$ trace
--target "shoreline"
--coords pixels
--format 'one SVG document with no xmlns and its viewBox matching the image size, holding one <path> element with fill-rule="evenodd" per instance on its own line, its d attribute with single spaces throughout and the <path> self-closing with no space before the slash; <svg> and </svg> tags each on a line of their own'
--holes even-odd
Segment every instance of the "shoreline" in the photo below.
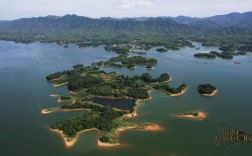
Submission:
<svg viewBox="0 0 252 156">
<path fill-rule="evenodd" d="M 163 127 L 157 124 L 153 124 L 153 125 L 146 126 L 145 125 L 144 130 L 149 131 L 162 131 L 165 129 Z"/>
<path fill-rule="evenodd" d="M 119 146 L 122 144 L 118 143 L 107 143 L 101 142 L 98 138 L 97 144 L 98 146 L 105 147 L 112 147 Z"/>
<path fill-rule="evenodd" d="M 68 75 L 64 75 L 60 77 L 55 79 L 47 80 L 50 81 L 54 81 L 59 80 L 65 77 L 66 76 Z"/>
<path fill-rule="evenodd" d="M 76 111 L 90 111 L 91 109 L 78 108 L 74 109 L 65 109 L 55 108 L 55 110 L 51 110 L 43 109 L 41 112 L 41 114 L 48 114 L 59 111 L 67 112 Z"/>
<path fill-rule="evenodd" d="M 168 93 L 168 95 L 173 97 L 177 97 L 182 95 L 187 91 L 188 87 L 186 88 L 179 93 L 178 94 L 174 94 Z"/>
<path fill-rule="evenodd" d="M 69 83 L 70 82 L 64 82 L 66 83 L 57 84 L 53 84 L 54 87 L 60 87 L 65 85 Z"/>
<path fill-rule="evenodd" d="M 115 131 L 115 135 L 118 135 L 123 131 L 134 129 L 138 130 L 151 131 L 160 131 L 164 130 L 164 128 L 156 124 L 149 124 L 151 125 L 143 126 L 137 126 L 139 125 L 132 126 L 128 126 L 117 128 Z M 56 133 L 60 135 L 63 140 L 66 147 L 66 148 L 70 148 L 74 146 L 77 141 L 79 137 L 82 133 L 94 130 L 100 132 L 99 130 L 95 128 L 93 128 L 89 129 L 83 130 L 77 133 L 75 137 L 71 138 L 71 140 L 69 141 L 66 135 L 61 131 L 57 129 L 56 130 L 50 129 L 51 131 Z M 137 107 L 139 106 L 139 102 L 143 101 L 147 101 L 152 99 L 152 97 L 150 94 L 151 92 L 151 90 L 149 90 L 148 93 L 150 95 L 149 98 L 147 99 L 140 99 L 136 100 L 136 105 L 134 110 L 135 111 L 128 114 L 125 114 L 124 117 L 129 117 L 129 118 L 137 116 Z M 44 114 L 48 114 L 57 111 L 65 111 L 63 112 L 74 111 L 89 110 L 91 109 L 85 109 L 80 108 L 76 109 L 56 109 L 52 111 L 46 111 L 46 109 L 42 110 L 41 113 Z M 97 141 L 97 145 L 103 147 L 110 147 L 121 146 L 121 143 L 111 143 L 101 142 L 98 137 Z M 59 101 L 61 99 L 58 99 L 58 103 Z"/>
<path fill-rule="evenodd" d="M 56 94 L 51 94 L 48 96 L 53 97 L 60 97 L 60 95 Z"/>
<path fill-rule="evenodd" d="M 150 68 L 146 68 L 149 70 L 154 70 L 156 68 L 152 67 Z"/>
<path fill-rule="evenodd" d="M 203 112 L 204 111 L 199 111 L 199 115 L 198 116 L 190 115 L 192 114 L 184 115 L 175 114 L 176 117 L 190 119 L 203 120 L 207 117 L 207 113 Z"/>
<path fill-rule="evenodd" d="M 172 78 L 171 75 L 169 79 L 162 82 L 158 82 L 150 83 L 151 84 L 159 84 L 166 83 L 172 81 Z"/>
<path fill-rule="evenodd" d="M 56 109 L 55 107 L 55 110 L 53 110 L 43 109 L 41 112 L 41 114 L 49 114 L 55 112 L 59 110 L 59 108 Z"/>
<path fill-rule="evenodd" d="M 152 90 L 148 91 L 148 93 L 150 97 L 147 99 L 139 99 L 135 102 L 136 106 L 134 107 L 134 111 L 130 113 L 125 115 L 127 117 L 136 117 L 138 115 L 137 110 L 138 107 L 140 102 L 143 101 L 147 101 L 152 100 L 152 96 L 150 95 L 151 91 Z"/>
<path fill-rule="evenodd" d="M 202 96 L 206 96 L 210 97 L 215 96 L 218 92 L 217 88 L 212 94 L 201 94 Z"/>
<path fill-rule="evenodd" d="M 70 142 L 65 135 L 65 134 L 62 133 L 64 132 L 57 129 L 55 130 L 50 128 L 51 131 L 60 135 L 63 140 L 66 147 L 69 148 L 73 147 L 77 141 L 79 137 L 79 135 L 86 132 L 95 130 L 96 132 L 97 130 L 98 129 L 94 128 L 83 130 L 77 133 L 77 135 L 73 138 L 72 139 Z"/>
<path fill-rule="evenodd" d="M 143 126 L 145 127 L 137 126 L 127 126 L 119 128 L 117 128 L 115 133 L 117 134 L 115 135 L 119 135 L 119 133 L 123 132 L 123 131 L 135 129 L 136 130 L 152 131 L 163 131 L 164 129 L 164 128 L 156 124 L 152 124 L 154 125 Z M 102 147 L 111 147 L 120 146 L 123 144 L 119 143 L 107 143 L 101 142 L 98 138 L 98 140 L 97 144 Z"/>
<path fill-rule="evenodd" d="M 69 141 L 65 134 L 61 131 L 57 129 L 54 129 L 50 128 L 50 132 L 51 131 L 60 135 L 60 136 L 63 140 L 66 147 L 66 148 L 70 148 L 74 146 L 78 140 L 79 136 L 84 133 L 90 131 L 99 131 L 98 129 L 94 128 L 83 130 L 77 133 L 75 137 L 70 139 L 72 140 L 70 141 Z M 139 126 L 129 126 L 118 128 L 116 130 L 115 135 L 118 135 L 120 132 L 133 129 L 136 129 L 150 131 L 160 131 L 164 130 L 164 128 L 156 124 L 154 124 L 152 125 L 146 126 L 142 128 Z M 97 143 L 97 145 L 103 147 L 110 147 L 119 146 L 122 144 L 120 143 L 111 143 L 101 142 L 98 138 Z"/>
<path fill-rule="evenodd" d="M 73 103 L 73 105 L 76 101 L 76 99 L 66 100 L 61 100 L 61 98 L 58 98 L 57 102 L 62 103 L 68 103 L 66 102 Z"/>
</svg>

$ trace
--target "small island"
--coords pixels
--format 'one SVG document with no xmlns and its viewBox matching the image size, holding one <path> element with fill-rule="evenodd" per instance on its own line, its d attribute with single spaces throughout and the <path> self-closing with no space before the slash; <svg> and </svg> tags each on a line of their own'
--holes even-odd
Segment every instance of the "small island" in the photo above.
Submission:
<svg viewBox="0 0 252 156">
<path fill-rule="evenodd" d="M 175 116 L 178 117 L 191 119 L 204 120 L 207 116 L 208 115 L 204 112 L 200 111 L 188 111 L 190 112 L 180 113 L 176 113 Z"/>
<path fill-rule="evenodd" d="M 109 60 L 105 61 L 101 61 L 92 63 L 92 66 L 97 67 L 108 67 L 106 66 L 117 68 L 130 68 L 128 69 L 136 68 L 136 65 L 155 65 L 157 64 L 157 60 L 153 58 L 148 58 L 140 56 L 127 57 L 127 55 L 118 55 L 120 56 L 110 58 Z"/>
<path fill-rule="evenodd" d="M 182 84 L 178 87 L 177 88 L 173 87 L 170 87 L 170 86 L 166 84 L 162 85 L 158 85 L 154 87 L 156 90 L 167 92 L 165 93 L 167 94 L 174 97 L 183 95 L 186 91 L 188 87 L 187 85 L 183 83 L 184 84 Z"/>
<path fill-rule="evenodd" d="M 127 68 L 132 69 L 136 69 L 136 65 L 133 64 L 129 64 L 127 67 Z"/>
<path fill-rule="evenodd" d="M 202 58 L 215 59 L 216 57 L 224 59 L 233 59 L 234 56 L 245 55 L 246 55 L 246 52 L 230 52 L 226 51 L 222 52 L 212 51 L 209 53 L 198 53 L 194 54 L 194 57 L 198 58 Z"/>
<path fill-rule="evenodd" d="M 156 51 L 161 52 L 168 52 L 168 50 L 164 48 L 157 48 Z"/>
<path fill-rule="evenodd" d="M 197 53 L 193 55 L 195 56 L 193 57 L 200 58 L 207 58 L 212 59 L 216 58 L 216 55 L 207 53 Z"/>
<path fill-rule="evenodd" d="M 146 68 L 149 70 L 153 70 L 155 68 L 151 65 L 147 65 Z"/>
<path fill-rule="evenodd" d="M 234 64 L 238 64 L 237 65 L 241 64 L 241 62 L 234 62 Z"/>
<path fill-rule="evenodd" d="M 216 95 L 218 90 L 217 91 L 216 87 L 210 84 L 200 84 L 197 88 L 198 91 L 201 95 L 206 96 L 212 96 Z"/>
</svg>

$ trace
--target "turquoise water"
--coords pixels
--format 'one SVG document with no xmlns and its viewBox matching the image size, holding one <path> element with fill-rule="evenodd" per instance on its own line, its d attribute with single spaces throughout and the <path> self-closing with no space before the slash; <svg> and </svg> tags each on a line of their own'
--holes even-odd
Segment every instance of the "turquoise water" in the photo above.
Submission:
<svg viewBox="0 0 252 156">
<path fill-rule="evenodd" d="M 156 122 L 166 129 L 160 132 L 149 132 L 136 130 L 123 132 L 120 136 L 120 140 L 123 146 L 112 148 L 102 148 L 97 146 L 97 132 L 91 132 L 81 135 L 76 145 L 71 149 L 66 149 L 62 140 L 58 135 L 50 132 L 49 125 L 56 121 L 77 116 L 85 113 L 84 111 L 72 112 L 58 112 L 46 115 L 41 115 L 40 112 L 43 108 L 60 106 L 53 97 L 49 97 L 49 94 L 57 94 L 68 95 L 67 87 L 52 87 L 52 83 L 46 81 L 45 76 L 51 73 L 67 69 L 71 69 L 73 65 L 78 63 L 86 65 L 90 65 L 93 61 L 105 60 L 117 55 L 112 52 L 106 52 L 103 47 L 80 49 L 74 45 L 70 45 L 68 49 L 60 47 L 55 44 L 49 44 L 33 43 L 28 45 L 20 44 L 16 44 L 12 42 L 0 41 L 0 86 L 1 90 L 0 95 L 0 119 L 0 150 L 1 156 L 58 155 L 65 156 L 100 155 L 104 156 L 119 155 L 144 155 L 165 156 L 169 155 L 190 156 L 205 155 L 209 156 L 218 155 L 252 155 L 252 144 L 242 147 L 232 144 L 222 144 L 218 146 L 213 143 L 213 139 L 218 133 L 218 125 L 222 122 L 226 122 L 231 126 L 235 128 L 241 128 L 252 133 L 252 126 L 251 122 L 252 116 L 251 92 L 252 84 L 252 57 L 250 52 L 247 56 L 239 56 L 231 60 L 215 59 L 213 60 L 193 58 L 193 54 L 197 52 L 206 52 L 219 49 L 216 47 L 201 47 L 200 51 L 189 47 L 179 51 L 170 51 L 166 53 L 158 53 L 154 49 L 147 53 L 147 57 L 153 57 L 157 59 L 158 63 L 153 70 L 149 71 L 143 66 L 138 66 L 136 70 L 103 68 L 106 71 L 112 71 L 116 70 L 120 74 L 134 75 L 149 72 L 155 78 L 165 71 L 171 75 L 172 80 L 169 84 L 176 87 L 182 83 L 186 83 L 189 87 L 188 91 L 181 97 L 170 97 L 160 92 L 151 92 L 152 100 L 141 102 L 138 111 L 139 116 L 130 120 L 137 122 L 147 121 L 148 122 Z M 208 113 L 208 118 L 203 121 L 195 121 L 173 117 L 172 113 L 183 112 L 193 110 L 201 110 Z M 198 94 L 196 88 L 201 83 L 210 83 L 216 86 L 219 91 L 217 95 L 213 97 L 203 97 Z M 234 62 L 241 62 L 241 65 L 235 65 Z M 193 44 L 200 46 L 198 42 Z"/>
</svg>

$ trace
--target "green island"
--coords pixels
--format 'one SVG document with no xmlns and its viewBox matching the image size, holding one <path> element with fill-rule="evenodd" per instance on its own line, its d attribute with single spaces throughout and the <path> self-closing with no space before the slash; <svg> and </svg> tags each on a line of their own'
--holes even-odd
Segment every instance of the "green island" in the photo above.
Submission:
<svg viewBox="0 0 252 156">
<path fill-rule="evenodd" d="M 164 48 L 157 48 L 156 51 L 161 52 L 167 52 L 168 50 Z"/>
<path fill-rule="evenodd" d="M 213 96 L 217 94 L 217 90 L 216 87 L 210 84 L 200 84 L 197 88 L 198 91 L 201 95 L 206 96 Z"/>
<path fill-rule="evenodd" d="M 193 55 L 195 56 L 193 57 L 200 58 L 207 58 L 212 59 L 216 58 L 216 55 L 208 53 L 197 53 Z"/>
<path fill-rule="evenodd" d="M 209 53 L 198 53 L 194 54 L 194 57 L 199 58 L 204 58 L 215 59 L 217 57 L 224 59 L 233 59 L 234 56 L 242 55 L 246 55 L 248 53 L 244 52 L 232 52 L 224 51 L 222 52 L 212 51 Z"/>
<path fill-rule="evenodd" d="M 145 67 L 149 70 L 153 70 L 154 68 L 154 66 L 152 65 L 148 65 Z"/>
<path fill-rule="evenodd" d="M 97 67 L 107 66 L 119 68 L 136 68 L 136 65 L 155 65 L 157 64 L 157 60 L 153 58 L 148 59 L 148 58 L 140 56 L 127 57 L 127 55 L 118 55 L 120 56 L 110 58 L 109 60 L 105 61 L 101 61 L 92 63 L 92 66 L 99 66 Z"/>
<path fill-rule="evenodd" d="M 188 111 L 190 112 L 178 113 L 173 114 L 177 117 L 187 118 L 192 119 L 197 119 L 202 120 L 206 118 L 207 116 L 208 115 L 204 112 L 200 111 Z"/>
<path fill-rule="evenodd" d="M 58 102 L 66 102 L 70 103 L 57 108 L 50 108 L 42 110 L 42 114 L 52 113 L 58 111 L 88 111 L 81 116 L 57 122 L 51 125 L 51 130 L 60 134 L 63 138 L 67 147 L 73 146 L 80 134 L 87 131 L 92 130 L 97 130 L 99 135 L 98 140 L 98 144 L 102 146 L 113 146 L 120 145 L 118 137 L 120 131 L 128 129 L 143 129 L 153 131 L 157 131 L 163 128 L 153 123 L 143 122 L 145 123 L 133 123 L 128 120 L 129 117 L 133 117 L 137 115 L 137 105 L 142 100 L 151 100 L 150 91 L 159 89 L 168 93 L 172 96 L 176 94 L 182 94 L 187 88 L 186 84 L 183 84 L 176 89 L 165 84 L 159 86 L 158 84 L 169 82 L 171 78 L 168 73 L 164 73 L 154 79 L 149 73 L 145 73 L 139 76 L 137 75 L 131 77 L 123 75 L 117 75 L 116 72 L 111 72 L 107 73 L 99 68 L 93 62 L 92 66 L 85 66 L 80 64 L 74 65 L 72 70 L 68 70 L 56 73 L 46 76 L 46 79 L 50 82 L 54 82 L 58 85 L 66 85 L 71 94 L 63 96 L 59 96 Z M 150 65 L 158 63 L 155 59 L 148 59 L 139 56 L 130 58 L 120 55 L 118 57 L 110 58 L 107 62 L 112 63 L 120 61 L 123 64 L 145 64 Z M 109 107 L 104 105 L 88 101 L 93 98 L 117 100 L 115 99 L 131 99 L 135 103 L 130 107 L 124 108 L 124 109 L 112 106 Z"/>
<path fill-rule="evenodd" d="M 238 64 L 238 65 L 242 63 L 240 62 L 234 62 L 234 64 Z"/>
<path fill-rule="evenodd" d="M 177 88 L 173 87 L 170 87 L 170 86 L 166 84 L 162 85 L 158 85 L 154 87 L 156 90 L 165 91 L 168 95 L 173 96 L 179 96 L 185 93 L 188 87 L 187 85 L 183 83 L 184 84 L 182 84 L 178 87 Z"/>
</svg>

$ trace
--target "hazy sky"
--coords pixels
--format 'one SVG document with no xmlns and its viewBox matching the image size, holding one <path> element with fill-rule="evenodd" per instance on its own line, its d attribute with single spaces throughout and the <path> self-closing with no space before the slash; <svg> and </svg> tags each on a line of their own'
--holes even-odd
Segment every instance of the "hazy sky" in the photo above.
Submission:
<svg viewBox="0 0 252 156">
<path fill-rule="evenodd" d="M 252 11 L 252 0 L 0 0 L 0 20 L 6 20 L 15 19 L 25 17 L 34 17 L 52 15 L 62 16 L 66 14 L 76 14 L 81 16 L 94 17 L 129 17 L 152 16 L 177 16 L 182 15 L 196 17 L 203 17 L 215 15 L 220 14 L 224 14 L 232 12 L 241 12 Z"/>
</svg>

